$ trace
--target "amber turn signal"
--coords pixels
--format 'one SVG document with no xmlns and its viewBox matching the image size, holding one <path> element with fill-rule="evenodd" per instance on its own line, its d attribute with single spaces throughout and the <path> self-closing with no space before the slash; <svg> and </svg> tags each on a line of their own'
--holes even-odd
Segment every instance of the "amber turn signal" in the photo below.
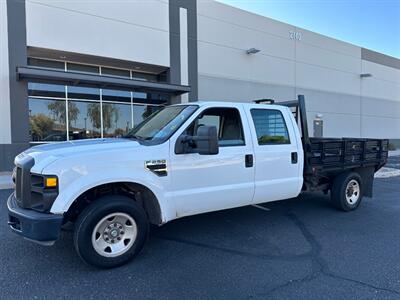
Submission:
<svg viewBox="0 0 400 300">
<path fill-rule="evenodd" d="M 45 187 L 56 187 L 57 185 L 57 178 L 55 177 L 48 177 L 46 178 L 45 179 Z"/>
</svg>

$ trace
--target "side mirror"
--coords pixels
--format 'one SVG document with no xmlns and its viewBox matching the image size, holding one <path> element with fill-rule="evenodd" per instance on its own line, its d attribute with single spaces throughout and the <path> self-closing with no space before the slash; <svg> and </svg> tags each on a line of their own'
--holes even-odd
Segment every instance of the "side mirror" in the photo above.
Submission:
<svg viewBox="0 0 400 300">
<path fill-rule="evenodd" d="M 219 153 L 218 139 L 216 127 L 214 126 L 202 126 L 198 128 L 196 136 L 191 136 L 183 135 L 178 138 L 176 142 L 175 149 L 175 154 L 194 153 L 198 153 L 201 155 L 214 155 Z"/>
<path fill-rule="evenodd" d="M 218 139 L 217 130 L 215 126 L 202 126 L 198 128 L 197 132 L 197 136 L 194 136 L 193 138 L 196 144 L 197 148 L 197 152 L 201 155 L 214 155 L 219 153 Z"/>
</svg>

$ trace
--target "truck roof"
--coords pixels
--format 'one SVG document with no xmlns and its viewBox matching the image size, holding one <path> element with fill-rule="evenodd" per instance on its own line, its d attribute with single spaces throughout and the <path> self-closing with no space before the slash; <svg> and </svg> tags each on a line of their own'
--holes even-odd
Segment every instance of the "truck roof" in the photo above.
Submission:
<svg viewBox="0 0 400 300">
<path fill-rule="evenodd" d="M 197 102 L 192 102 L 175 104 L 172 106 L 192 105 L 197 105 L 200 107 L 216 107 L 214 106 L 223 107 L 234 107 L 241 106 L 243 107 L 250 106 L 254 107 L 254 105 L 260 105 L 261 109 L 265 105 L 267 105 L 269 109 L 270 108 L 282 108 L 283 106 L 278 103 L 276 104 L 265 104 L 261 103 L 259 104 L 252 102 L 237 102 L 217 101 L 195 101 Z"/>
</svg>

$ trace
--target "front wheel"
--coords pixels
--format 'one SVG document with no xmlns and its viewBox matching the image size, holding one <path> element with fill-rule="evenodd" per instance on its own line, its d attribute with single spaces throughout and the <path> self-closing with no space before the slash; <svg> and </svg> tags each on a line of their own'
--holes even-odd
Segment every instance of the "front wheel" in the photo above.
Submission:
<svg viewBox="0 0 400 300">
<path fill-rule="evenodd" d="M 354 172 L 340 174 L 336 177 L 333 182 L 331 192 L 331 198 L 336 207 L 341 210 L 346 211 L 350 211 L 354 210 L 359 206 L 362 199 L 362 179 L 359 174 Z"/>
<path fill-rule="evenodd" d="M 75 225 L 74 240 L 75 249 L 80 257 L 87 263 L 94 266 L 104 268 L 110 268 L 119 266 L 126 263 L 135 257 L 142 248 L 146 239 L 149 227 L 146 215 L 143 209 L 132 199 L 122 196 L 114 195 L 103 197 L 97 200 L 82 211 Z"/>
</svg>

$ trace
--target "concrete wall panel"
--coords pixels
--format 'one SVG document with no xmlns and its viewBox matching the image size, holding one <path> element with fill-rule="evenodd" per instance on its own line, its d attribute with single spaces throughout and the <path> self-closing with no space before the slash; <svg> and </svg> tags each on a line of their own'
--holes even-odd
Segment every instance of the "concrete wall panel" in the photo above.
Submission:
<svg viewBox="0 0 400 300">
<path fill-rule="evenodd" d="M 376 138 L 380 138 L 399 139 L 400 135 L 400 118 L 390 118 L 371 116 L 362 116 L 362 133 L 363 137 Z"/>
<path fill-rule="evenodd" d="M 315 46 L 301 42 L 296 42 L 296 60 L 299 62 L 308 63 L 306 64 L 316 65 L 341 71 L 354 73 L 359 75 L 361 70 L 360 67 L 360 59 L 353 56 L 348 55 L 338 52 Z"/>
<path fill-rule="evenodd" d="M 199 75 L 199 100 L 227 101 L 250 102 L 257 99 L 266 98 L 289 100 L 294 99 L 295 91 L 294 87 L 282 86 L 251 82 L 247 81 L 223 78 L 203 75 Z"/>
<path fill-rule="evenodd" d="M 301 63 L 296 62 L 296 86 L 301 88 L 305 88 L 324 91 L 349 94 L 350 95 L 360 95 L 360 76 L 357 74 L 353 74 L 349 73 L 307 64 Z"/>
<path fill-rule="evenodd" d="M 370 97 L 398 101 L 400 102 L 400 80 L 398 85 L 393 82 L 377 79 L 373 77 L 363 78 L 361 85 L 361 95 L 364 97 Z"/>
<path fill-rule="evenodd" d="M 293 61 L 267 56 L 261 55 L 257 55 L 253 57 L 250 57 L 248 65 L 249 67 L 248 73 L 249 75 L 248 77 L 250 81 L 259 82 L 274 83 L 280 85 L 286 85 L 295 86 L 295 65 Z"/>
<path fill-rule="evenodd" d="M 338 93 L 326 92 L 309 89 L 296 88 L 296 93 L 305 95 L 306 102 L 306 106 L 307 110 L 314 111 L 322 114 L 329 113 L 335 113 L 356 115 L 360 115 L 360 97 Z"/>
<path fill-rule="evenodd" d="M 350 56 L 361 59 L 361 48 L 357 46 L 329 37 L 313 32 L 300 28 L 296 28 L 296 32 L 297 31 L 301 33 L 301 42 L 309 44 L 314 46 L 320 48 Z"/>
<path fill-rule="evenodd" d="M 219 77 L 233 78 L 246 80 L 248 78 L 249 64 L 250 60 L 255 57 L 250 57 L 242 51 L 236 49 L 228 48 L 201 42 L 199 40 L 198 45 L 198 62 L 199 74 L 207 74 Z"/>
<path fill-rule="evenodd" d="M 281 85 L 294 85 L 294 62 L 289 60 L 259 54 L 253 55 L 248 55 L 243 51 L 198 41 L 199 74 L 203 74 L 234 79 L 241 79 L 247 81 L 274 83 Z"/>
<path fill-rule="evenodd" d="M 145 1 L 126 2 L 122 5 L 116 5 L 109 1 L 103 1 L 94 5 L 90 2 L 80 1 L 45 1 L 46 5 L 39 3 L 27 1 L 26 5 L 27 19 L 27 46 L 32 46 L 87 54 L 148 63 L 164 66 L 169 66 L 169 52 L 168 5 L 162 2 L 153 1 L 149 4 Z M 148 20 L 157 23 L 156 27 L 148 27 Z M 110 18 L 109 14 L 113 14 L 114 18 Z"/>
<path fill-rule="evenodd" d="M 207 0 L 200 0 L 198 3 L 198 16 L 204 16 L 226 22 L 230 24 L 234 24 L 260 31 L 283 37 L 289 39 L 289 32 L 295 30 L 294 26 L 259 15 L 223 4 L 215 1 Z"/>
<path fill-rule="evenodd" d="M 389 67 L 375 63 L 364 60 L 362 60 L 362 73 L 369 73 L 373 75 L 373 78 L 388 81 L 393 82 L 400 85 L 400 70 L 398 69 Z"/>
<path fill-rule="evenodd" d="M 275 35 L 262 31 L 253 29 L 239 25 L 233 24 L 203 16 L 198 16 L 198 37 L 199 41 L 232 48 L 244 51 L 251 48 L 256 48 L 261 50 L 261 54 L 268 55 L 290 59 L 294 59 L 295 53 L 295 43 L 287 37 L 283 37 Z"/>
<path fill-rule="evenodd" d="M 164 31 L 168 31 L 169 22 L 168 15 L 168 0 L 148 0 L 142 1 L 120 0 L 116 1 L 104 0 L 87 1 L 77 0 L 33 0 L 35 1 L 25 0 L 28 2 L 33 2 L 42 4 L 48 6 L 55 7 L 74 12 L 83 14 L 96 16 L 100 18 L 122 22 L 135 25 L 143 26 Z"/>
<path fill-rule="evenodd" d="M 362 100 L 362 115 L 369 116 L 396 118 L 400 119 L 400 101 L 394 101 L 375 98 L 363 97 Z"/>
<path fill-rule="evenodd" d="M 345 114 L 335 113 L 323 113 L 323 137 L 334 137 L 338 138 L 343 137 L 360 137 L 360 116 L 358 115 Z M 307 111 L 309 133 L 311 137 L 313 133 L 313 121 L 318 111 Z"/>
</svg>

